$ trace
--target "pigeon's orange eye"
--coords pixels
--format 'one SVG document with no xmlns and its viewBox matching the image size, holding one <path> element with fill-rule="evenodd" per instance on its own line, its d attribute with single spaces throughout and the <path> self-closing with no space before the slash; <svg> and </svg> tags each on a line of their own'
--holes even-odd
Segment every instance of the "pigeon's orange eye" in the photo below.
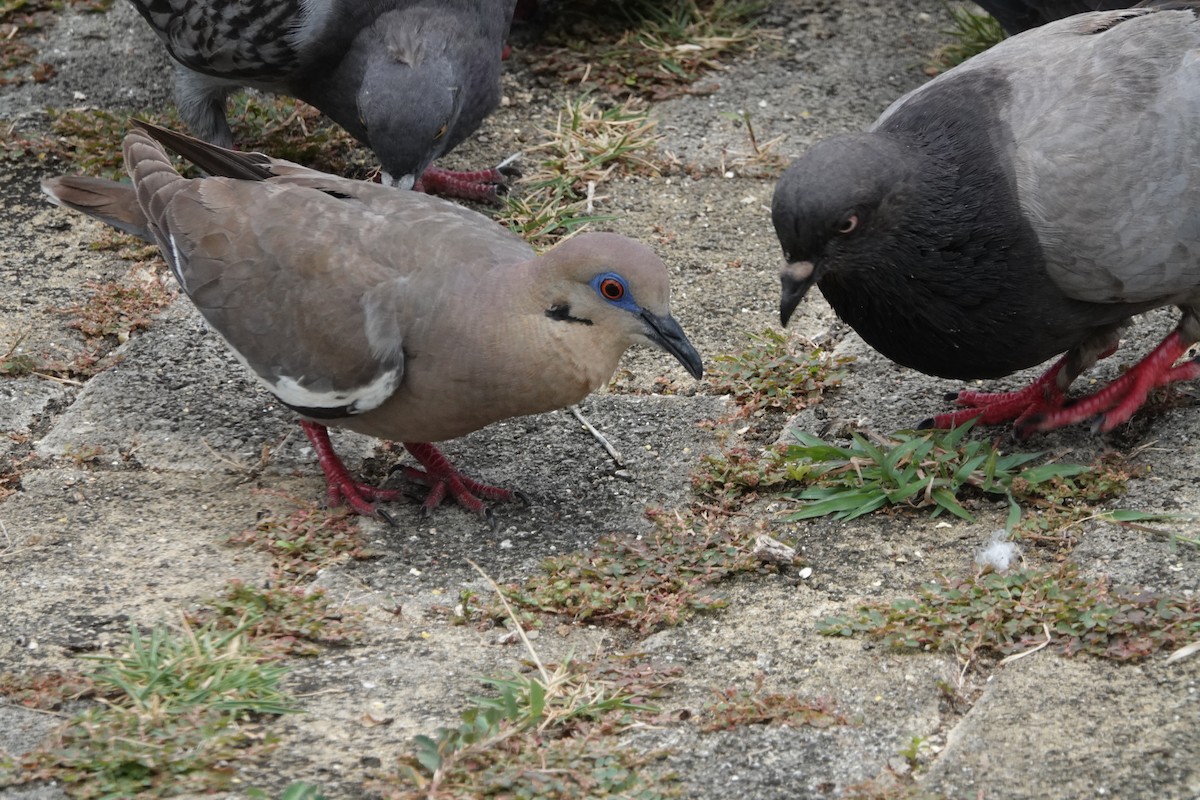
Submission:
<svg viewBox="0 0 1200 800">
<path fill-rule="evenodd" d="M 837 233 L 842 234 L 848 234 L 854 231 L 857 227 L 859 221 L 857 215 L 852 214 L 843 219 L 836 229 Z"/>
<path fill-rule="evenodd" d="M 447 131 L 447 124 L 443 123 L 435 135 L 434 138 L 435 141 L 443 137 Z"/>
<path fill-rule="evenodd" d="M 613 278 L 607 278 L 602 281 L 599 286 L 601 294 L 607 299 L 611 301 L 616 301 L 621 299 L 625 293 L 625 288 L 621 282 Z"/>
</svg>

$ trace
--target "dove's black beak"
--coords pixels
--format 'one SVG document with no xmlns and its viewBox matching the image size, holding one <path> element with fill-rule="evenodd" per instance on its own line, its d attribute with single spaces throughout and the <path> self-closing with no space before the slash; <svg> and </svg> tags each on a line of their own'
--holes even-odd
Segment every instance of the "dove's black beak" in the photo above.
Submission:
<svg viewBox="0 0 1200 800">
<path fill-rule="evenodd" d="M 643 309 L 641 315 L 647 326 L 646 336 L 653 343 L 675 357 L 695 379 L 700 379 L 703 374 L 702 359 L 676 320 L 669 315 L 660 316 Z"/>
<path fill-rule="evenodd" d="M 802 261 L 786 264 L 781 272 L 781 292 L 780 315 L 782 325 L 786 327 L 797 306 L 814 281 L 815 270 L 812 262 Z"/>
</svg>

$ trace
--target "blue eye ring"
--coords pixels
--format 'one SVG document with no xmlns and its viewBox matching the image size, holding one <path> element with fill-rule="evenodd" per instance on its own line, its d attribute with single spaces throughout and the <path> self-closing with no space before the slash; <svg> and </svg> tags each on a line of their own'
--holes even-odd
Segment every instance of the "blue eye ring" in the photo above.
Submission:
<svg viewBox="0 0 1200 800">
<path fill-rule="evenodd" d="M 606 272 L 594 276 L 590 284 L 600 297 L 609 302 L 621 307 L 626 307 L 634 302 L 626 280 L 621 276 L 613 272 Z"/>
</svg>

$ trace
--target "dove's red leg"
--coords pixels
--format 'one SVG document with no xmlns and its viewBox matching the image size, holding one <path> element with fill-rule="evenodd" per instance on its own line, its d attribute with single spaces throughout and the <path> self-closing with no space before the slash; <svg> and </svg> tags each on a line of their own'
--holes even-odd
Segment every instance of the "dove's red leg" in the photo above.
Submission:
<svg viewBox="0 0 1200 800">
<path fill-rule="evenodd" d="M 401 472 L 410 480 L 430 487 L 430 492 L 423 504 L 426 513 L 436 508 L 448 494 L 458 505 L 482 516 L 488 516 L 488 512 L 480 497 L 490 500 L 505 501 L 522 496 L 517 492 L 484 484 L 467 477 L 453 467 L 445 456 L 433 444 L 404 442 L 404 446 L 424 468 L 403 467 Z"/>
<path fill-rule="evenodd" d="M 364 516 L 375 516 L 383 514 L 375 507 L 374 502 L 389 502 L 402 498 L 402 492 L 395 490 L 380 489 L 355 481 L 334 450 L 326 427 L 303 419 L 300 424 L 316 453 L 327 482 L 327 505 L 333 508 L 344 503 L 357 513 Z"/>
<path fill-rule="evenodd" d="M 509 178 L 517 174 L 515 170 L 504 171 L 501 167 L 475 171 L 453 171 L 431 166 L 424 171 L 414 187 L 416 190 L 445 197 L 450 197 L 494 203 L 498 202 L 502 190 L 507 188 Z"/>
<path fill-rule="evenodd" d="M 1153 389 L 1183 380 L 1193 380 L 1200 376 L 1200 357 L 1178 365 L 1174 364 L 1195 342 L 1186 337 L 1177 329 L 1170 334 L 1152 351 L 1123 375 L 1114 380 L 1101 390 L 1067 405 L 1033 414 L 1017 430 L 1018 435 L 1024 436 L 1035 431 L 1045 431 L 1096 418 L 1096 428 L 1103 432 L 1109 431 L 1131 418 Z"/>
</svg>

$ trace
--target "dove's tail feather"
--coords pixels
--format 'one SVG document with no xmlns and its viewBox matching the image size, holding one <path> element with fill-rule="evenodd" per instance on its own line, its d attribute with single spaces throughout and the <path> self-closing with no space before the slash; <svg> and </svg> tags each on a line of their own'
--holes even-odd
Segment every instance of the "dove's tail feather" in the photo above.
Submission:
<svg viewBox="0 0 1200 800">
<path fill-rule="evenodd" d="M 241 152 L 227 149 L 173 130 L 161 127 L 140 119 L 133 119 L 132 124 L 168 149 L 194 164 L 209 175 L 246 180 L 264 180 L 276 174 L 270 168 L 273 160 L 264 154 L 255 152 Z"/>
<path fill-rule="evenodd" d="M 41 188 L 54 204 L 79 211 L 102 221 L 122 231 L 139 237 L 151 243 L 155 242 L 146 217 L 138 203 L 136 192 L 131 185 L 103 179 L 79 176 L 65 176 L 43 179 Z"/>
</svg>

